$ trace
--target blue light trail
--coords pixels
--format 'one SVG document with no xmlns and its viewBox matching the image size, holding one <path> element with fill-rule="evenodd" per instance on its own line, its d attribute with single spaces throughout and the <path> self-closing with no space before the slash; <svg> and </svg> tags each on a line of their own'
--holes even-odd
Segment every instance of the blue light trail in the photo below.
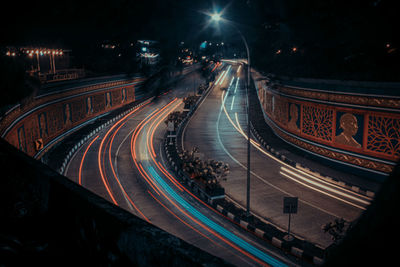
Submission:
<svg viewBox="0 0 400 267">
<path fill-rule="evenodd" d="M 253 246 L 237 236 L 233 234 L 221 226 L 217 224 L 201 213 L 193 207 L 185 200 L 172 189 L 160 176 L 151 165 L 146 167 L 151 175 L 162 188 L 167 193 L 178 203 L 190 213 L 206 225 L 214 230 L 223 236 L 239 246 L 243 249 L 267 263 L 273 266 L 288 266 L 276 259 L 270 256 Z"/>
</svg>

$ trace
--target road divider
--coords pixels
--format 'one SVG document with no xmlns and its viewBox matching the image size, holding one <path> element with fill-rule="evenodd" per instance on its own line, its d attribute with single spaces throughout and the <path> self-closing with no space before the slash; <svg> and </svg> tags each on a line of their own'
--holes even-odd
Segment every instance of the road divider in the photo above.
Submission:
<svg viewBox="0 0 400 267">
<path fill-rule="evenodd" d="M 169 169 L 173 171 L 183 186 L 200 199 L 201 203 L 214 210 L 215 212 L 229 220 L 233 223 L 256 236 L 269 243 L 300 259 L 305 260 L 316 265 L 322 265 L 324 261 L 324 256 L 325 250 L 318 246 L 302 239 L 296 237 L 291 241 L 285 241 L 283 237 L 287 234 L 285 230 L 279 228 L 253 215 L 246 217 L 246 212 L 243 208 L 239 207 L 224 196 L 226 195 L 214 197 L 200 188 L 181 170 L 181 161 L 179 155 L 183 152 L 183 147 L 181 146 L 183 137 L 182 132 L 200 104 L 214 87 L 220 80 L 219 78 L 216 83 L 207 89 L 181 122 L 178 126 L 176 136 L 170 146 L 169 139 L 166 138 L 163 146 L 165 155 L 168 161 Z M 222 72 L 220 79 L 224 74 Z M 239 133 L 242 130 L 238 128 Z"/>
</svg>

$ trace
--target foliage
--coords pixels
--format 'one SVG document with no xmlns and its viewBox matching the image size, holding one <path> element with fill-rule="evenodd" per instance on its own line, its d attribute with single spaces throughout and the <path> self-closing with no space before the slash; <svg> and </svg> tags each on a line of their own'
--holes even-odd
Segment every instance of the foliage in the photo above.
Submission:
<svg viewBox="0 0 400 267">
<path fill-rule="evenodd" d="M 197 101 L 199 98 L 199 96 L 195 96 L 191 95 L 186 97 L 183 99 L 184 104 L 185 102 L 185 107 L 189 107 L 189 108 L 193 106 L 194 106 L 194 105 Z"/>
<path fill-rule="evenodd" d="M 165 120 L 165 124 L 168 125 L 168 122 L 174 122 L 174 124 L 175 126 L 179 124 L 183 119 L 185 116 L 185 114 L 183 112 L 175 111 L 169 114 L 167 119 Z"/>
<path fill-rule="evenodd" d="M 229 172 L 229 165 L 221 161 L 217 161 L 213 159 L 203 160 L 198 156 L 198 148 L 194 147 L 191 151 L 183 151 L 183 153 L 179 155 L 183 162 L 183 170 L 189 174 L 191 178 L 200 180 L 204 183 L 211 185 L 217 185 L 221 179 L 226 179 L 226 177 Z"/>
<path fill-rule="evenodd" d="M 348 222 L 342 218 L 336 218 L 333 222 L 329 222 L 322 227 L 322 229 L 325 233 L 329 233 L 331 236 L 332 240 L 336 243 L 338 243 L 342 241 L 347 232 L 351 227 L 351 223 Z"/>
</svg>

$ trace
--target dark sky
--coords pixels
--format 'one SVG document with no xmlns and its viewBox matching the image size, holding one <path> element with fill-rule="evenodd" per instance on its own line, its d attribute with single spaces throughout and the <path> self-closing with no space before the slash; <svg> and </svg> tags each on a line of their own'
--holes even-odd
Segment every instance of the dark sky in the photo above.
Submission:
<svg viewBox="0 0 400 267">
<path fill-rule="evenodd" d="M 57 42 L 66 44 L 96 40 L 107 40 L 121 39 L 132 40 L 140 38 L 156 39 L 169 38 L 180 39 L 195 38 L 201 35 L 206 35 L 210 32 L 200 31 L 208 18 L 201 11 L 212 11 L 214 7 L 218 9 L 228 6 L 227 13 L 235 9 L 244 14 L 235 17 L 241 19 L 248 16 L 249 10 L 249 2 L 242 0 L 225 1 L 195 0 L 144 0 L 140 1 L 126 0 L 96 1 L 70 0 L 66 1 L 48 1 L 32 2 L 14 7 L 7 11 L 10 17 L 3 17 L 3 25 L 8 25 L 2 29 L 3 43 L 13 44 Z"/>
<path fill-rule="evenodd" d="M 216 29 L 209 27 L 203 30 L 208 17 L 202 12 L 225 9 L 224 17 L 238 24 L 248 39 L 257 39 L 262 33 L 262 25 L 280 23 L 280 30 L 284 35 L 287 30 L 290 39 L 303 38 L 305 42 L 312 42 L 314 37 L 330 40 L 336 40 L 353 38 L 367 42 L 375 40 L 392 42 L 395 37 L 397 15 L 394 0 L 139 0 L 121 0 L 99 1 L 72 0 L 56 1 L 44 1 L 16 2 L 10 7 L 3 8 L 0 31 L 2 45 L 44 45 L 49 44 L 65 46 L 74 46 L 85 43 L 106 40 L 129 40 L 146 39 L 171 40 L 176 41 L 183 40 L 187 41 L 215 37 Z M 235 35 L 230 27 L 224 27 L 220 30 L 221 38 L 228 38 Z"/>
</svg>

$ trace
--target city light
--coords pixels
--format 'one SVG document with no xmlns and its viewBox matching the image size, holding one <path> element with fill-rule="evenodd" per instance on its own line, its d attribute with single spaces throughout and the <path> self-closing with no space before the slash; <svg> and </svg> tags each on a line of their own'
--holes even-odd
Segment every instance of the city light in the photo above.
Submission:
<svg viewBox="0 0 400 267">
<path fill-rule="evenodd" d="M 23 48 L 19 49 L 16 49 L 20 51 L 20 55 L 26 54 L 27 55 L 30 57 L 34 56 L 32 55 L 34 54 L 42 56 L 49 55 L 57 55 L 62 56 L 64 52 L 60 49 L 28 49 Z M 17 52 L 8 50 L 6 53 L 6 56 L 17 56 Z"/>
<path fill-rule="evenodd" d="M 219 13 L 215 13 L 211 15 L 211 19 L 212 21 L 216 21 L 217 22 L 221 20 L 221 14 Z"/>
</svg>

